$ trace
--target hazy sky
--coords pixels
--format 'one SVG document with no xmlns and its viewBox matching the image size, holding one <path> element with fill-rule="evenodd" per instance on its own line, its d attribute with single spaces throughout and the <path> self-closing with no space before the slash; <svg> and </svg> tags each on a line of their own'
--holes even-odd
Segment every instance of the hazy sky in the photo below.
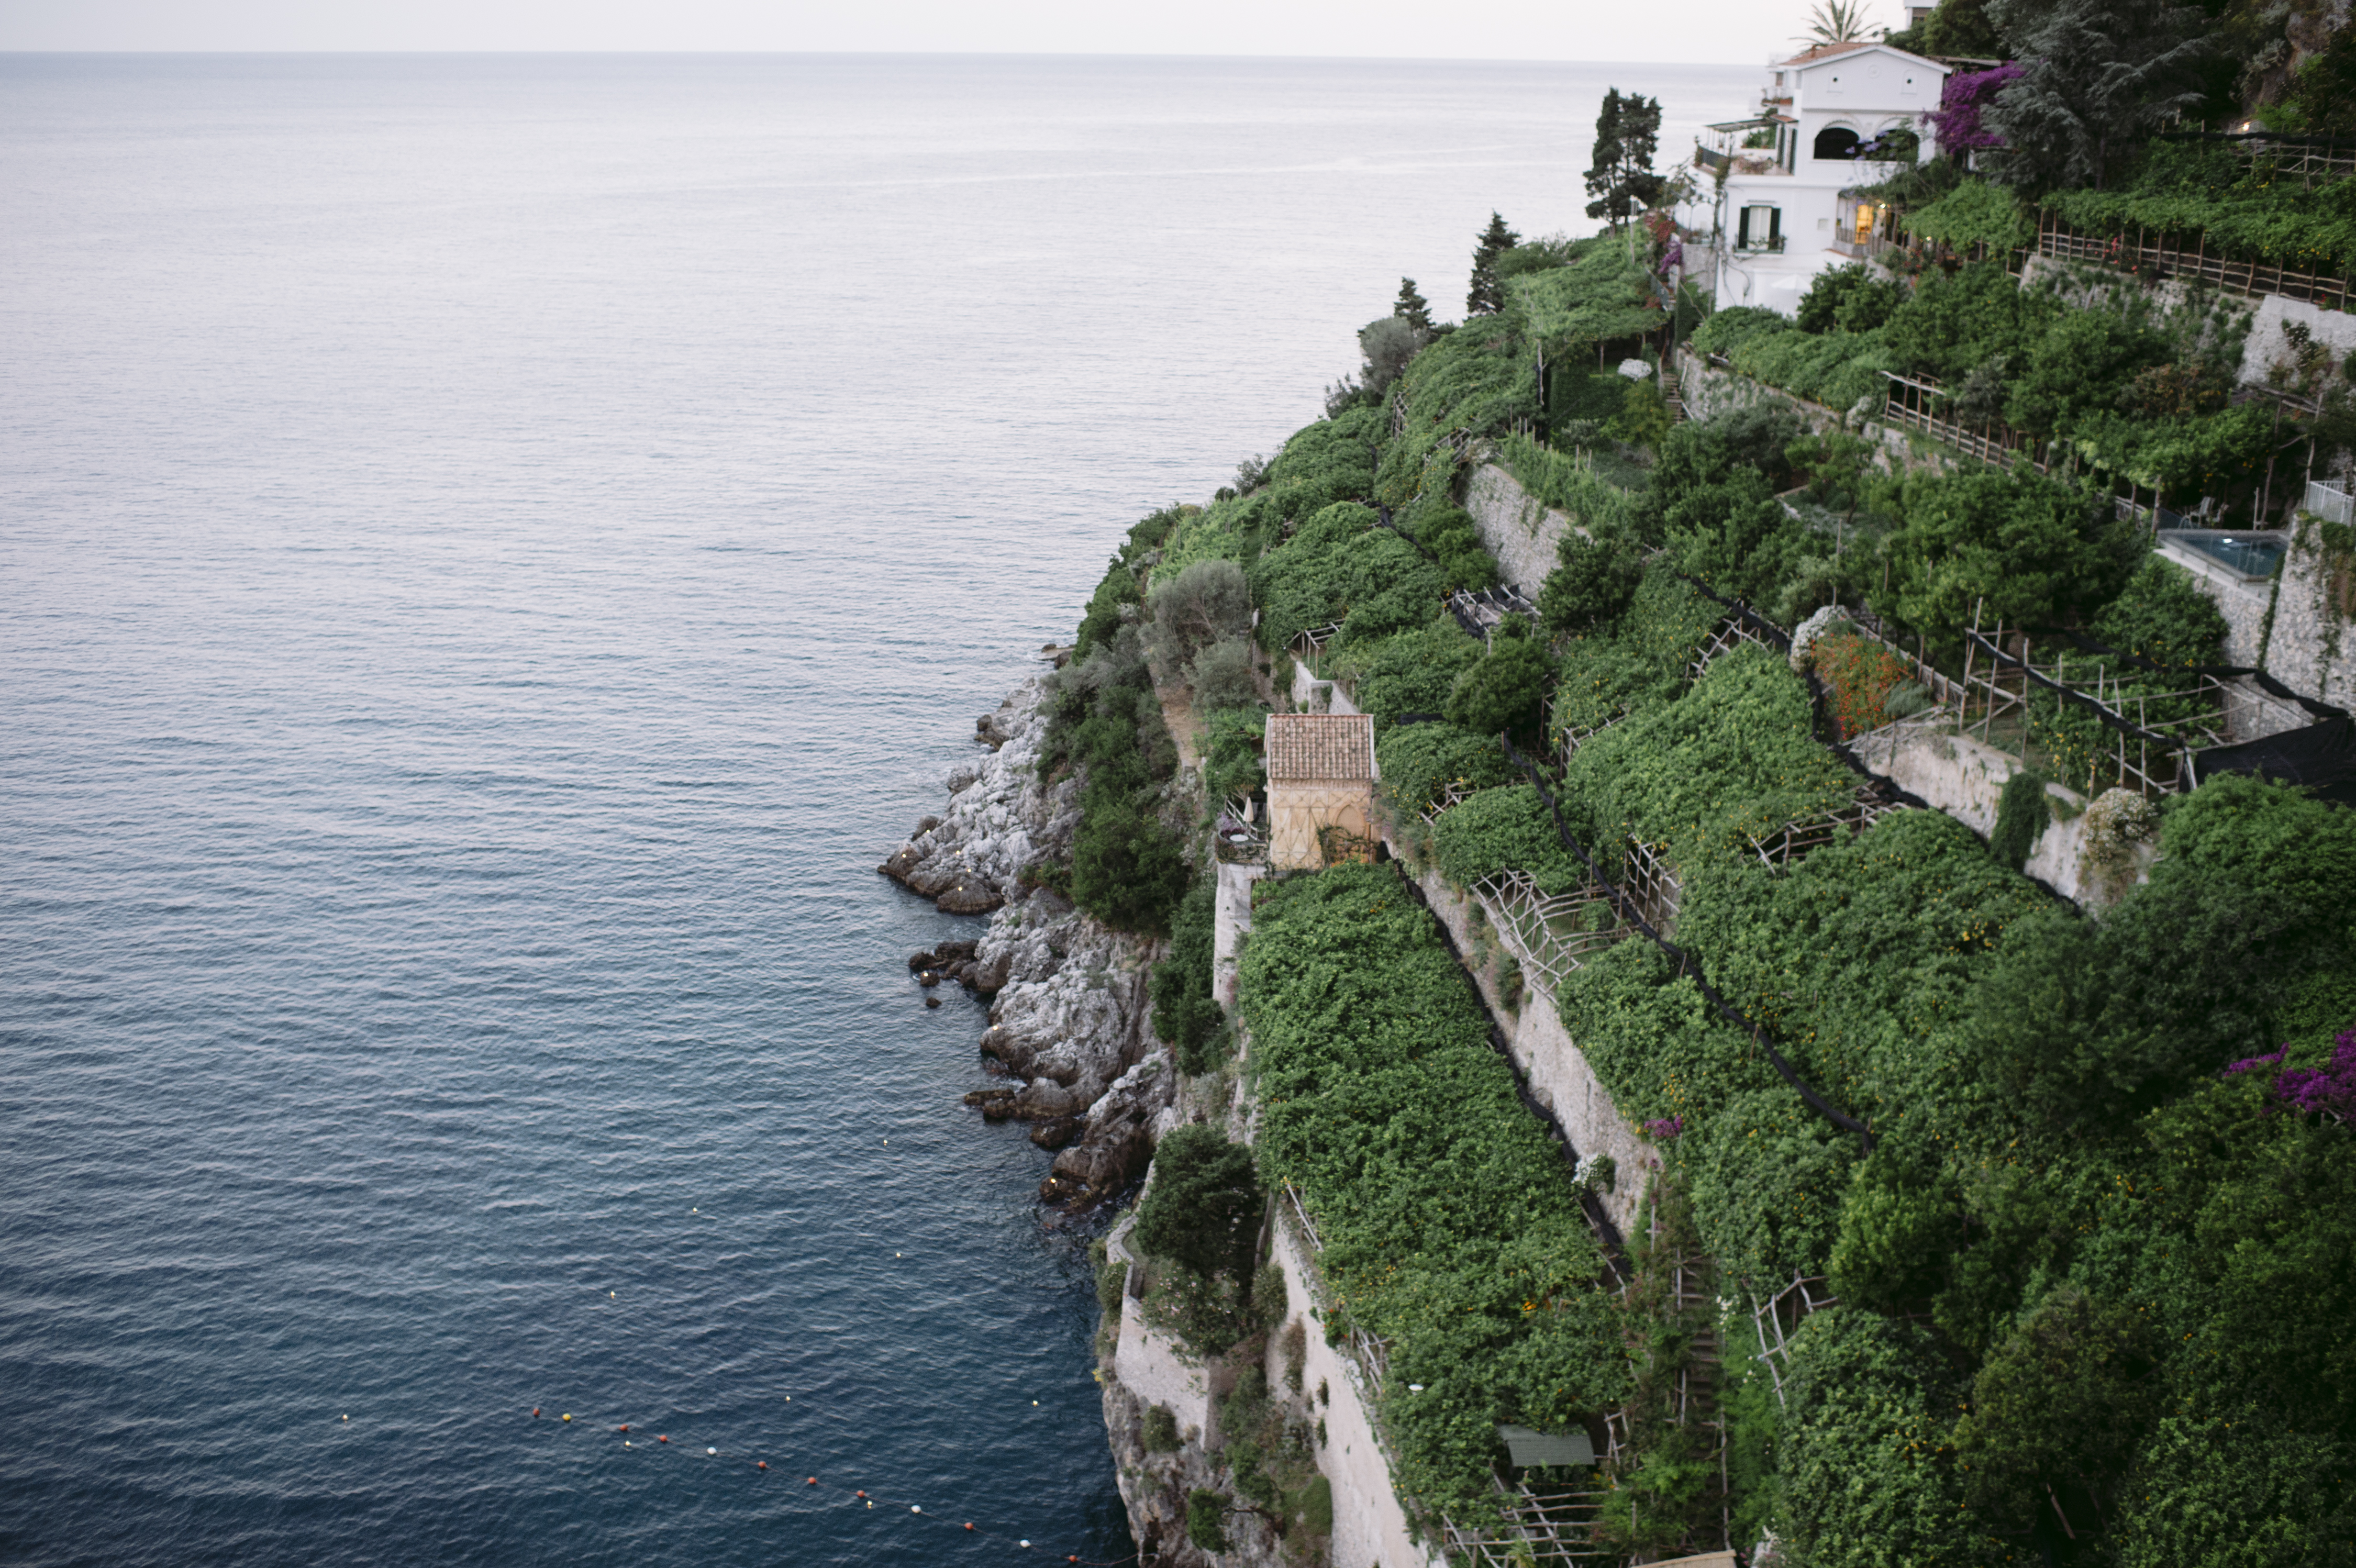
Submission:
<svg viewBox="0 0 2356 1568">
<path fill-rule="evenodd" d="M 866 5 L 815 0 L 0 0 L 0 50 L 814 50 L 1348 56 L 1756 63 L 1789 43 L 1805 24 L 1806 0 L 1686 0 L 1675 5 L 1612 0 L 1192 0 L 1177 5 L 1105 4 L 1105 0 L 905 0 Z M 1876 24 L 1903 24 L 1899 0 L 1868 0 Z"/>
</svg>

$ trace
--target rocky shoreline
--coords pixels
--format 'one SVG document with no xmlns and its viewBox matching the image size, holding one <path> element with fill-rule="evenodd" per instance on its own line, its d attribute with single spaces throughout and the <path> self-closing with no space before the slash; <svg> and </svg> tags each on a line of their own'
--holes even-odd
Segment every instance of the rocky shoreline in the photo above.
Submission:
<svg viewBox="0 0 2356 1568">
<path fill-rule="evenodd" d="M 1028 1122 L 1033 1141 L 1057 1155 L 1040 1188 L 1041 1201 L 1060 1211 L 1090 1210 L 1117 1197 L 1143 1176 L 1156 1141 L 1175 1121 L 1177 1073 L 1169 1047 L 1151 1033 L 1148 980 L 1160 943 L 1106 929 L 1038 878 L 1039 867 L 1066 859 L 1079 818 L 1077 780 L 1041 781 L 1037 766 L 1045 735 L 1046 675 L 1028 680 L 976 725 L 976 739 L 990 754 L 952 768 L 946 781 L 950 800 L 941 816 L 927 816 L 877 871 L 949 913 L 989 917 L 982 934 L 912 955 L 908 965 L 925 988 L 958 983 L 990 1003 L 989 1026 L 977 1044 L 987 1068 L 1008 1081 L 965 1096 L 986 1120 Z"/>
</svg>

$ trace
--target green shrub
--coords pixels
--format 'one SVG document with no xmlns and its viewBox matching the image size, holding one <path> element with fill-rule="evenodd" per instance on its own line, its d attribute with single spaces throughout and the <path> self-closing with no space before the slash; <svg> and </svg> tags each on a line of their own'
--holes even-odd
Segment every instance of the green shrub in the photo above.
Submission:
<svg viewBox="0 0 2356 1568">
<path fill-rule="evenodd" d="M 1263 556 L 1252 571 L 1252 587 L 1263 612 L 1258 634 L 1263 646 L 1273 651 L 1283 650 L 1302 631 L 1340 620 L 1344 625 L 1344 642 L 1355 647 L 1398 632 L 1427 626 L 1444 614 L 1445 578 L 1440 568 L 1424 561 L 1408 541 L 1377 526 L 1375 515 L 1362 505 L 1345 503 L 1328 506 L 1306 521 L 1293 537 Z"/>
<path fill-rule="evenodd" d="M 1227 1551 L 1227 1541 L 1224 1528 L 1226 1500 L 1219 1493 L 1197 1487 L 1189 1493 L 1186 1512 L 1186 1528 L 1189 1542 L 1204 1551 L 1217 1553 Z"/>
<path fill-rule="evenodd" d="M 1150 984 L 1153 1006 L 1152 1024 L 1155 1034 L 1173 1047 L 1181 1070 L 1193 1076 L 1208 1069 L 1207 1049 L 1225 1019 L 1212 993 L 1216 884 L 1213 877 L 1198 871 L 1174 912 L 1169 954 L 1154 966 Z"/>
<path fill-rule="evenodd" d="M 1263 788 L 1265 780 L 1263 742 L 1267 711 L 1256 704 L 1247 707 L 1216 708 L 1204 716 L 1203 776 L 1206 796 L 1214 803 L 1254 795 Z"/>
<path fill-rule="evenodd" d="M 1150 1453 L 1172 1453 L 1180 1450 L 1182 1440 L 1174 1413 L 1166 1406 L 1152 1403 L 1145 1409 L 1142 1420 L 1142 1441 L 1145 1450 Z"/>
<path fill-rule="evenodd" d="M 1951 1459 L 1951 1420 L 1962 1391 L 1926 1329 L 1839 1306 L 1806 1318 L 1785 1384 L 1788 1402 L 1779 1430 L 1783 1493 L 1777 1533 L 1799 1560 L 1826 1568 L 1965 1568 L 2003 1563 L 2008 1552 L 1980 1530 L 1963 1505 L 1961 1479 Z"/>
<path fill-rule="evenodd" d="M 1134 1235 L 1139 1247 L 1154 1256 L 1176 1261 L 1205 1275 L 1248 1273 L 1264 1198 L 1249 1146 L 1232 1144 L 1218 1130 L 1195 1123 L 1173 1130 L 1155 1150 L 1152 1181 L 1141 1206 Z"/>
<path fill-rule="evenodd" d="M 2015 872 L 2022 869 L 2051 819 L 2044 778 L 2033 771 L 2024 768 L 2009 776 L 2000 795 L 1997 820 L 1990 836 L 1990 849 L 1999 862 Z"/>
<path fill-rule="evenodd" d="M 1227 640 L 1239 640 L 1249 630 L 1252 607 L 1248 585 L 1242 568 L 1230 560 L 1207 560 L 1195 563 L 1175 573 L 1156 572 L 1149 596 L 1151 622 L 1150 644 L 1155 661 L 1170 679 L 1174 679 L 1203 651 Z"/>
<path fill-rule="evenodd" d="M 1483 645 L 1462 630 L 1451 618 L 1443 618 L 1428 626 L 1363 645 L 1343 648 L 1323 668 L 1328 674 L 1353 681 L 1353 705 L 1376 718 L 1378 734 L 1387 734 L 1392 722 L 1407 714 L 1441 714 L 1458 677 L 1482 660 Z"/>
<path fill-rule="evenodd" d="M 1563 791 L 1603 833 L 1672 845 L 1673 857 L 1689 865 L 1704 856 L 1747 853 L 1748 840 L 1840 808 L 1855 797 L 1856 779 L 1814 738 L 1808 691 L 1777 654 L 1748 644 L 1717 659 L 1684 699 L 1640 714 L 1583 744 L 1566 768 Z"/>
<path fill-rule="evenodd" d="M 2036 1530 L 2051 1505 L 2077 1506 L 2077 1520 L 2095 1529 L 2120 1511 L 2119 1484 L 2148 1426 L 2158 1416 L 2163 1391 L 2155 1371 L 2160 1347 L 2142 1315 L 2066 1288 L 2049 1298 L 1989 1355 L 1974 1380 L 1968 1409 L 1955 1427 L 1954 1444 L 1965 1477 L 1965 1494 L 1983 1530 L 2012 1536 Z"/>
<path fill-rule="evenodd" d="M 1221 709 L 1237 709 L 1256 706 L 1258 700 L 1253 650 L 1246 637 L 1238 635 L 1206 645 L 1183 669 L 1186 681 L 1191 689 L 1194 706 L 1206 713 Z"/>
<path fill-rule="evenodd" d="M 1975 368 L 2001 354 L 2019 355 L 2042 338 L 2046 326 L 2064 309 L 2057 298 L 2042 291 L 2021 289 L 2000 260 L 1965 266 L 1953 274 L 1926 274 L 1911 298 L 1894 311 L 1883 329 L 1884 341 L 1901 369 L 1959 381 Z"/>
<path fill-rule="evenodd" d="M 1565 891 L 1579 885 L 1584 874 L 1578 862 L 1562 847 L 1548 811 L 1531 785 L 1521 784 L 1483 790 L 1470 796 L 1440 818 L 1433 831 L 1434 857 L 1443 875 L 1454 886 L 1465 888 L 1505 869 L 1521 869 L 1549 888 Z"/>
<path fill-rule="evenodd" d="M 2162 665 L 2185 666 L 2218 663 L 2228 627 L 2215 601 L 2198 588 L 2188 572 L 2155 553 L 2147 558 L 2118 596 L 2094 618 L 2094 638 L 2110 646 Z"/>
<path fill-rule="evenodd" d="M 1892 582 L 1886 610 L 1907 627 L 1946 632 L 1970 625 L 1976 612 L 1985 626 L 1999 618 L 2008 627 L 2042 627 L 2071 622 L 2115 598 L 2142 562 L 2134 522 L 2117 518 L 2107 495 L 2040 476 L 2021 466 L 2014 471 L 1966 470 L 1912 476 L 1903 486 L 1905 525 L 1884 542 Z"/>
<path fill-rule="evenodd" d="M 1083 816 L 1073 843 L 1072 897 L 1079 907 L 1113 929 L 1157 935 L 1166 932 L 1171 913 L 1184 891 L 1189 874 L 1184 844 L 1153 812 L 1119 798 L 1088 802 L 1084 795 Z"/>
<path fill-rule="evenodd" d="M 1828 1272 L 1834 1292 L 1844 1303 L 1884 1313 L 1902 1312 L 1909 1303 L 1935 1294 L 1945 1283 L 1945 1260 L 1962 1239 L 1964 1214 L 1956 1194 L 1902 1156 L 1892 1157 L 1886 1145 L 1857 1168 L 1842 1208 Z"/>
</svg>

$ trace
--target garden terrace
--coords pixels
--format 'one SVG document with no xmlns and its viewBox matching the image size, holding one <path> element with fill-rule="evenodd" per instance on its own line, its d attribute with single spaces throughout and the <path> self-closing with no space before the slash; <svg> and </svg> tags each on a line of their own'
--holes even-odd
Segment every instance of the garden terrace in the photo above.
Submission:
<svg viewBox="0 0 2356 1568">
<path fill-rule="evenodd" d="M 2261 298 L 2270 295 L 2313 303 L 2328 309 L 2348 309 L 2351 287 L 2348 276 L 2311 268 L 2287 267 L 2250 258 L 2236 259 L 2209 252 L 2205 231 L 2190 247 L 2143 229 L 2130 233 L 2082 232 L 2050 212 L 2041 215 L 2035 242 L 2035 254 L 2057 261 L 2089 263 L 2130 273 L 2152 282 L 2177 279 L 2203 284 L 2245 297 Z"/>
<path fill-rule="evenodd" d="M 1291 1184 L 1319 1250 L 1329 1339 L 1363 1334 L 1381 1346 L 1376 1407 L 1402 1496 L 1438 1516 L 1479 1522 L 1497 1513 L 1492 1477 L 1500 1421 L 1560 1432 L 1618 1402 L 1625 1378 L 1614 1341 L 1605 1263 L 1558 1145 L 1520 1099 L 1512 1068 L 1492 1045 L 1488 1018 L 1437 924 L 1392 866 L 1347 866 L 1266 886 L 1240 965 L 1238 1008 L 1251 1033 L 1248 1066 L 1260 1101 L 1259 1159 L 1267 1178 Z"/>
<path fill-rule="evenodd" d="M 2224 746 L 2230 694 L 2217 676 L 2191 671 L 2160 678 L 2117 671 L 2099 656 L 2072 656 L 2058 650 L 2040 666 L 2030 636 L 1996 621 L 1984 628 L 1976 619 L 1967 632 L 1960 722 L 1966 734 L 1976 726 L 1981 739 L 2043 765 L 2088 795 L 2115 784 L 2154 798 L 2193 788 L 2190 759 L 2194 751 Z M 2073 715 L 2089 715 L 2100 728 L 2070 722 Z"/>
</svg>

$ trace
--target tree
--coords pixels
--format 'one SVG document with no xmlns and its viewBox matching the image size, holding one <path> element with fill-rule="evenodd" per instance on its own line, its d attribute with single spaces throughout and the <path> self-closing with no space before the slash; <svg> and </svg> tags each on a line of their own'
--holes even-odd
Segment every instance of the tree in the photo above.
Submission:
<svg viewBox="0 0 2356 1568">
<path fill-rule="evenodd" d="M 1585 207 L 1588 217 L 1605 219 L 1613 230 L 1621 229 L 1635 212 L 1658 201 L 1666 182 L 1652 169 L 1662 116 L 1660 102 L 1639 94 L 1621 95 L 1615 86 L 1608 90 L 1599 115 L 1590 166 L 1585 177 L 1586 191 L 1595 199 Z"/>
<path fill-rule="evenodd" d="M 1890 594 L 1885 607 L 1906 626 L 1950 631 L 1967 626 L 1984 599 L 1987 617 L 2011 627 L 2042 627 L 2072 620 L 2114 598 L 2139 564 L 2142 545 L 2132 524 L 2116 518 L 2109 496 L 2032 473 L 2023 465 L 2009 474 L 1997 470 L 1916 476 L 1904 485 L 1904 526 L 1884 542 L 1890 571 Z"/>
<path fill-rule="evenodd" d="M 1264 1201 L 1250 1147 L 1231 1143 L 1219 1130 L 1206 1125 L 1192 1124 L 1170 1132 L 1155 1151 L 1152 1183 L 1137 1214 L 1136 1242 L 1148 1253 L 1177 1262 L 1203 1275 L 1248 1273 Z"/>
<path fill-rule="evenodd" d="M 1480 735 L 1514 734 L 1527 741 L 1533 738 L 1542 721 L 1544 700 L 1551 686 L 1552 671 L 1543 646 L 1529 635 L 1526 621 L 1511 617 L 1498 628 L 1492 650 L 1456 679 L 1446 705 L 1447 721 Z"/>
<path fill-rule="evenodd" d="M 1398 295 L 1394 307 L 1393 315 L 1404 320 L 1420 336 L 1427 338 L 1432 333 L 1434 326 L 1426 299 L 1421 295 L 1412 277 L 1402 276 Z"/>
<path fill-rule="evenodd" d="M 1506 225 L 1501 215 L 1494 210 L 1489 224 L 1477 241 L 1467 298 L 1467 315 L 1494 314 L 1504 307 L 1503 286 L 1494 268 L 1498 256 L 1519 242 L 1519 235 Z"/>
<path fill-rule="evenodd" d="M 2156 0 L 2001 0 L 1990 8 L 1998 28 L 2017 45 L 2026 63 L 2021 77 L 2002 88 L 1981 119 L 2005 144 L 1988 155 L 1994 178 L 2031 192 L 2086 185 L 2101 189 L 2113 161 L 2203 97 L 2201 69 L 2213 48 L 2206 18 L 2198 8 Z"/>
<path fill-rule="evenodd" d="M 1863 0 L 1820 0 L 1812 7 L 1808 31 L 1801 41 L 1819 46 L 1866 41 L 1867 16 Z"/>
<path fill-rule="evenodd" d="M 1175 681 L 1202 650 L 1216 643 L 1248 634 L 1251 625 L 1251 594 L 1245 573 L 1236 563 L 1222 558 L 1195 562 L 1167 580 L 1156 580 L 1148 599 L 1152 618 L 1148 636 L 1149 650 L 1164 681 Z"/>
<path fill-rule="evenodd" d="M 1551 635 L 1574 635 L 1607 628 L 1625 612 L 1643 579 L 1644 563 L 1642 552 L 1628 542 L 1614 538 L 1597 540 L 1577 531 L 1566 533 L 1558 546 L 1558 565 L 1548 574 L 1538 599 L 1542 624 Z"/>
<path fill-rule="evenodd" d="M 1976 1379 L 1967 1412 L 1957 1423 L 1954 1446 L 1965 1471 L 1967 1497 L 1996 1532 L 2028 1533 L 2056 1515 L 2075 1528 L 2097 1527 L 2118 1513 L 2119 1484 L 2159 1405 L 2159 1380 L 2150 1377 L 2159 1348 L 2148 1326 L 2134 1312 L 2092 1299 L 2067 1286 L 2056 1292 L 1989 1355 Z"/>
<path fill-rule="evenodd" d="M 1359 380 L 1365 392 L 1380 396 L 1396 382 L 1424 341 L 1410 323 L 1401 316 L 1392 315 L 1377 318 L 1361 329 L 1358 338 L 1364 361 Z"/>
</svg>

